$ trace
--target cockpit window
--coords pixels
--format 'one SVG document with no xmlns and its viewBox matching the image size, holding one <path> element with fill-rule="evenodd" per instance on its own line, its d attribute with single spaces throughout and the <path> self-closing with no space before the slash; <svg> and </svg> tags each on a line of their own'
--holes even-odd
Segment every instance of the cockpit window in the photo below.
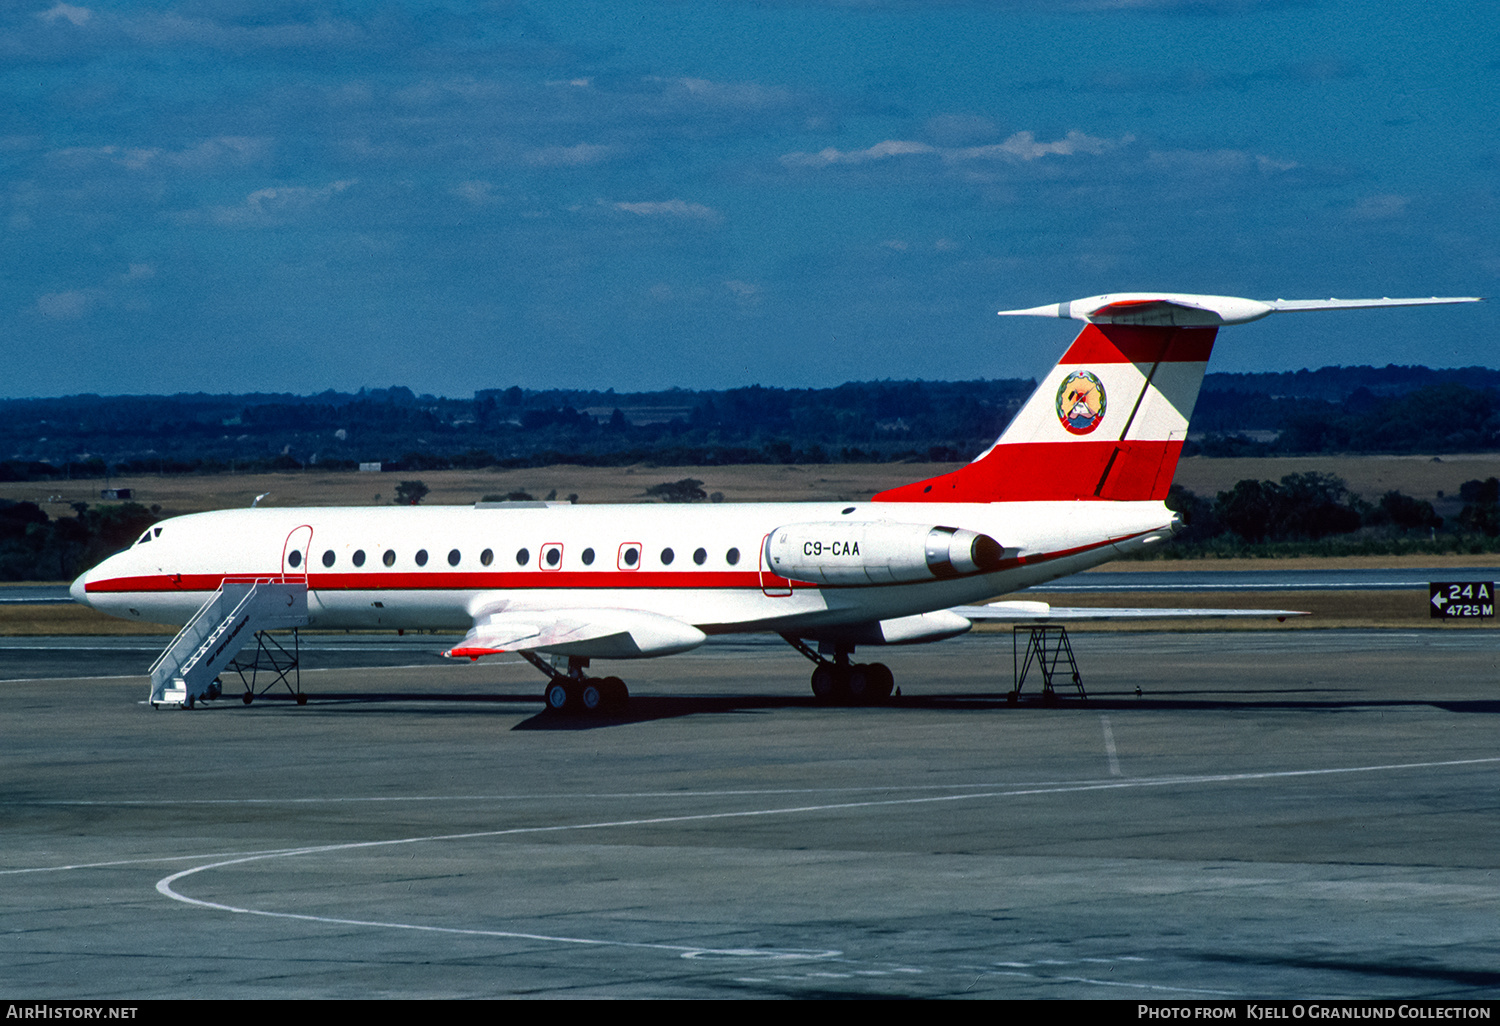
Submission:
<svg viewBox="0 0 1500 1026">
<path fill-rule="evenodd" d="M 146 543 L 151 541 L 153 537 L 153 533 L 149 528 L 141 537 L 138 543 Z"/>
</svg>

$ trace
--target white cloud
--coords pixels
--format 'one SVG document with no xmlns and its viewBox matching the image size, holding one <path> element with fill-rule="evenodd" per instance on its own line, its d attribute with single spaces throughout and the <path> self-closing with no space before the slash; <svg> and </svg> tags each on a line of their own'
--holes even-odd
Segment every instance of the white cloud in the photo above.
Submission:
<svg viewBox="0 0 1500 1026">
<path fill-rule="evenodd" d="M 79 320 L 93 312 L 97 307 L 135 309 L 145 309 L 140 284 L 156 277 L 156 269 L 151 263 L 131 262 L 123 273 L 107 276 L 101 286 L 75 288 L 37 296 L 35 306 L 38 313 L 51 320 Z"/>
<path fill-rule="evenodd" d="M 1134 136 L 1126 135 L 1117 140 L 1092 137 L 1078 131 L 1071 131 L 1061 140 L 1049 143 L 1037 143 L 1032 132 L 1022 131 L 1014 134 L 1002 143 L 991 145 L 944 151 L 945 159 L 957 160 L 994 159 L 998 158 L 1029 161 L 1048 156 L 1069 156 L 1077 154 L 1097 155 L 1134 141 Z"/>
<path fill-rule="evenodd" d="M 642 216 L 660 216 L 693 219 L 708 221 L 717 221 L 722 217 L 718 212 L 705 205 L 687 202 L 679 199 L 657 202 L 617 202 L 612 205 L 614 209 Z"/>
<path fill-rule="evenodd" d="M 720 82 L 706 79 L 685 77 L 677 78 L 667 78 L 651 76 L 646 81 L 664 85 L 670 90 L 679 90 L 691 98 L 704 103 L 720 106 L 747 108 L 762 108 L 786 104 L 794 99 L 794 94 L 787 89 L 766 86 L 753 82 Z"/>
<path fill-rule="evenodd" d="M 1135 137 L 1128 135 L 1116 140 L 1093 137 L 1073 130 L 1062 139 L 1053 142 L 1039 143 L 1032 132 L 1022 130 L 999 144 L 965 147 L 940 147 L 917 141 L 901 140 L 886 140 L 863 150 L 843 151 L 829 147 L 817 153 L 796 152 L 784 155 L 781 162 L 790 167 L 818 167 L 859 164 L 902 157 L 934 155 L 947 162 L 986 160 L 1004 160 L 1014 162 L 1027 162 L 1049 156 L 1096 155 L 1133 142 Z"/>
<path fill-rule="evenodd" d="M 610 146 L 580 143 L 569 147 L 558 146 L 544 147 L 530 151 L 525 158 L 527 163 L 538 166 L 580 166 L 596 163 L 607 159 L 615 153 L 615 148 Z"/>
<path fill-rule="evenodd" d="M 460 183 L 449 190 L 451 193 L 476 205 L 481 205 L 496 202 L 496 198 L 493 194 L 493 186 L 491 182 L 480 180 L 472 180 Z"/>
<path fill-rule="evenodd" d="M 35 15 L 38 19 L 53 25 L 60 20 L 65 20 L 77 27 L 82 27 L 88 23 L 92 17 L 93 12 L 87 8 L 67 4 L 59 2 L 52 8 L 44 12 L 40 12 Z"/>
<path fill-rule="evenodd" d="M 1392 194 L 1366 196 L 1351 209 L 1350 215 L 1353 219 L 1369 221 L 1394 219 L 1404 214 L 1410 202 L 1409 197 Z"/>
<path fill-rule="evenodd" d="M 795 152 L 784 155 L 781 160 L 786 166 L 809 167 L 820 167 L 838 164 L 857 164 L 900 156 L 931 154 L 939 152 L 937 148 L 925 143 L 910 141 L 887 140 L 876 144 L 864 150 L 843 151 L 830 147 L 816 153 Z"/>
<path fill-rule="evenodd" d="M 114 145 L 66 148 L 54 151 L 48 155 L 53 162 L 72 167 L 101 163 L 112 164 L 132 171 L 171 170 L 206 170 L 228 166 L 244 166 L 262 159 L 271 150 L 272 140 L 264 137 L 222 136 L 206 140 L 193 147 L 175 151 L 154 147 L 127 147 Z"/>
<path fill-rule="evenodd" d="M 251 225 L 276 223 L 298 213 L 324 205 L 332 198 L 356 184 L 356 179 L 336 181 L 320 188 L 297 186 L 269 187 L 251 192 L 240 205 L 212 207 L 208 213 L 209 220 L 226 225 Z"/>
<path fill-rule="evenodd" d="M 55 293 L 44 294 L 37 297 L 36 305 L 38 310 L 43 316 L 56 320 L 74 320 L 82 318 L 93 308 L 97 299 L 97 290 L 79 289 Z"/>
<path fill-rule="evenodd" d="M 1192 150 L 1152 151 L 1147 158 L 1147 164 L 1159 169 L 1188 174 L 1216 175 L 1233 172 L 1243 173 L 1252 171 L 1268 175 L 1292 170 L 1300 166 L 1295 162 L 1279 161 L 1242 150 L 1221 149 L 1217 150 Z"/>
</svg>

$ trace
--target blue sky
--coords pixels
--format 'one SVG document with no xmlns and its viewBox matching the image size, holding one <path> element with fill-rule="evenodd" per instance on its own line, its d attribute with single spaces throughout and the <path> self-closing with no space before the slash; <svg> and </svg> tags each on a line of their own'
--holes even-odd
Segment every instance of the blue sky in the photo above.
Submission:
<svg viewBox="0 0 1500 1026">
<path fill-rule="evenodd" d="M 1471 2 L 1092 0 L 762 2 L 348 3 L 290 0 L 17 2 L 0 9 L 0 339 L 7 353 L 0 395 L 343 390 L 399 384 L 452 397 L 491 387 L 829 386 L 850 379 L 1039 376 L 1072 337 L 1067 323 L 995 318 L 994 311 L 1114 291 L 1158 289 L 1276 298 L 1494 294 L 1500 274 L 1500 4 Z M 1278 317 L 1223 333 L 1214 362 L 1218 370 L 1290 369 L 1336 363 L 1495 364 L 1500 314 L 1489 305 Z"/>
</svg>

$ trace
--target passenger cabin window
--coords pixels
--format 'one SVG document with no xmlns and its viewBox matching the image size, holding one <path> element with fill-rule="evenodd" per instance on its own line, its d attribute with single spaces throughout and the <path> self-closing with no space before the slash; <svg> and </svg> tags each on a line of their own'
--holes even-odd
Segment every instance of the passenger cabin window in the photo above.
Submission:
<svg viewBox="0 0 1500 1026">
<path fill-rule="evenodd" d="M 417 552 L 415 556 L 415 561 L 418 566 L 425 566 L 428 559 L 427 550 L 423 549 Z"/>
<path fill-rule="evenodd" d="M 588 566 L 592 564 L 595 558 L 595 552 L 591 547 L 585 549 L 581 554 L 581 559 L 584 565 Z"/>
<path fill-rule="evenodd" d="M 521 548 L 517 553 L 516 557 L 516 561 L 519 566 L 525 566 L 529 561 L 529 550 L 525 548 Z"/>
<path fill-rule="evenodd" d="M 726 554 L 726 561 L 730 566 L 737 565 L 740 558 L 740 551 L 736 548 L 730 548 Z"/>
<path fill-rule="evenodd" d="M 394 550 L 386 550 L 383 555 L 382 560 L 383 564 L 387 567 L 393 566 L 396 560 L 396 555 Z"/>
<path fill-rule="evenodd" d="M 447 559 L 450 566 L 457 566 L 461 559 L 461 555 L 459 550 L 455 549 L 449 552 Z"/>
<path fill-rule="evenodd" d="M 701 566 L 706 562 L 707 554 L 705 548 L 697 548 L 693 555 L 693 560 L 695 564 Z"/>
<path fill-rule="evenodd" d="M 487 548 L 481 553 L 480 560 L 481 564 L 486 567 L 491 565 L 493 561 L 493 551 Z"/>
<path fill-rule="evenodd" d="M 663 565 L 670 565 L 673 561 L 675 557 L 672 549 L 669 547 L 663 549 L 660 554 L 660 559 Z"/>
<path fill-rule="evenodd" d="M 333 550 L 328 550 L 323 554 L 322 561 L 324 567 L 333 567 L 336 557 Z"/>
<path fill-rule="evenodd" d="M 352 556 L 352 562 L 355 567 L 362 567 L 365 561 L 366 556 L 364 550 L 356 550 Z"/>
<path fill-rule="evenodd" d="M 302 553 L 298 550 L 292 550 L 287 557 L 288 564 L 293 568 L 299 567 L 302 561 Z"/>
<path fill-rule="evenodd" d="M 544 546 L 543 559 L 547 567 L 552 568 L 557 568 L 560 564 L 562 556 L 562 547 L 557 545 Z"/>
</svg>

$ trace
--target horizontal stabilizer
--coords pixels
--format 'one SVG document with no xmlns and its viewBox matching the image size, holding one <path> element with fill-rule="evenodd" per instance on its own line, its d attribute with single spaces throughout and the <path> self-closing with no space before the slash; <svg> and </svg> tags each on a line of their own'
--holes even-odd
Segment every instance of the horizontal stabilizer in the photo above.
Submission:
<svg viewBox="0 0 1500 1026">
<path fill-rule="evenodd" d="M 1115 607 L 1060 607 L 1037 601 L 1002 601 L 985 605 L 952 607 L 949 611 L 972 621 L 1034 623 L 1198 618 L 1271 617 L 1281 618 L 1310 615 L 1304 611 L 1257 609 Z"/>
<path fill-rule="evenodd" d="M 1234 297 L 1169 293 L 1121 293 L 1103 295 L 1023 309 L 999 311 L 999 316 L 1034 316 L 1073 319 L 1095 324 L 1114 324 L 1159 327 L 1211 327 L 1247 323 L 1280 312 L 1455 304 L 1481 301 L 1481 297 L 1455 297 L 1301 300 L 1260 301 Z"/>
</svg>

